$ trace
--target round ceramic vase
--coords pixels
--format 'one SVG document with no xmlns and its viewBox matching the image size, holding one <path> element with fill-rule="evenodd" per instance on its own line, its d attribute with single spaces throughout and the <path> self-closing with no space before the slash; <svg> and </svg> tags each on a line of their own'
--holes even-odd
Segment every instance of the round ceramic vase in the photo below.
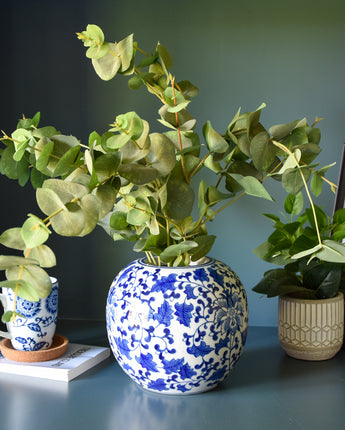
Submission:
<svg viewBox="0 0 345 430">
<path fill-rule="evenodd" d="M 279 333 L 280 344 L 288 355 L 294 358 L 312 361 L 318 361 L 330 359 L 336 355 L 342 347 L 344 330 L 344 299 L 342 293 L 338 293 L 336 297 L 328 299 L 317 300 L 303 299 L 287 295 L 279 297 L 278 307 Z"/>
<path fill-rule="evenodd" d="M 204 264 L 186 267 L 178 267 L 152 266 L 145 263 L 145 259 L 135 261 L 122 270 L 112 283 L 108 296 L 106 310 L 107 327 L 109 342 L 116 359 L 125 372 L 136 382 L 145 389 L 155 392 L 169 394 L 190 394 L 208 391 L 225 379 L 240 357 L 246 340 L 248 321 L 248 312 L 245 290 L 236 274 L 225 263 L 209 258 Z"/>
</svg>

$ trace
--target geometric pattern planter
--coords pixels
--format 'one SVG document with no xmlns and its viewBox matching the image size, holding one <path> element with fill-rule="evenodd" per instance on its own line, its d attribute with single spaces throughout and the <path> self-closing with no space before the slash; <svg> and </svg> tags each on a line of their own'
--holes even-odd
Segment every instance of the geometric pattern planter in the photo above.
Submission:
<svg viewBox="0 0 345 430">
<path fill-rule="evenodd" d="M 326 360 L 335 356 L 341 348 L 343 343 L 344 329 L 344 299 L 342 293 L 338 293 L 336 297 L 328 299 L 316 300 L 301 299 L 287 295 L 279 297 L 278 308 L 278 322 L 279 338 L 281 346 L 289 356 L 299 359 L 314 361 Z"/>
<path fill-rule="evenodd" d="M 245 290 L 237 276 L 228 266 L 218 260 L 208 259 L 203 264 L 184 267 L 151 266 L 145 263 L 145 259 L 135 261 L 122 270 L 112 283 L 108 296 L 106 309 L 107 327 L 109 342 L 118 364 L 134 381 L 147 390 L 167 394 L 188 394 L 204 392 L 213 388 L 226 378 L 240 357 L 244 347 L 248 325 L 248 310 Z"/>
</svg>

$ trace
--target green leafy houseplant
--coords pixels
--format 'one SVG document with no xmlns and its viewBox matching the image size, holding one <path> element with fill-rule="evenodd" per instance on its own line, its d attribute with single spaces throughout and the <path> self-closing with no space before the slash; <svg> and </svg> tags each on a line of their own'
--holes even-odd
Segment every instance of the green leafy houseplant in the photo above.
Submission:
<svg viewBox="0 0 345 430">
<path fill-rule="evenodd" d="M 0 237 L 0 243 L 10 248 L 23 252 L 24 256 L 10 255 L 0 255 L 0 270 L 6 270 L 6 280 L 0 283 L 1 287 L 10 288 L 15 292 L 14 307 L 14 311 L 7 310 L 2 317 L 2 322 L 6 323 L 12 320 L 19 314 L 15 311 L 16 307 L 17 295 L 28 301 L 37 301 L 41 298 L 47 297 L 51 291 L 52 285 L 51 280 L 45 269 L 55 266 L 56 262 L 55 254 L 45 243 L 50 235 L 49 224 L 49 219 L 42 220 L 34 215 L 30 214 L 22 227 L 11 228 L 5 231 Z"/>
<path fill-rule="evenodd" d="M 87 144 L 83 144 L 75 137 L 61 134 L 52 126 L 39 126 L 40 114 L 20 120 L 15 131 L 9 135 L 3 133 L 2 141 L 6 147 L 1 150 L 1 170 L 8 178 L 18 180 L 22 187 L 29 179 L 36 190 L 37 203 L 45 218 L 30 216 L 30 230 L 34 238 L 34 245 L 44 246 L 35 236 L 53 230 L 59 235 L 80 237 L 88 234 L 100 224 L 114 240 L 128 240 L 134 243 L 134 251 L 145 252 L 148 263 L 156 265 L 185 266 L 207 256 L 216 237 L 207 233 L 206 224 L 243 194 L 273 200 L 262 183 L 271 175 L 280 180 L 285 189 L 301 185 L 300 172 L 308 179 L 322 183 L 324 170 L 314 170 L 313 160 L 320 152 L 320 131 L 315 125 L 309 126 L 304 119 L 266 129 L 259 120 L 264 104 L 254 111 L 242 113 L 239 109 L 222 133 L 217 132 L 208 120 L 202 128 L 204 145 L 196 132 L 196 121 L 187 109 L 199 90 L 188 80 L 176 81 L 171 73 L 172 59 L 165 47 L 159 43 L 150 53 L 144 52 L 135 41 L 132 34 L 119 42 L 106 42 L 102 31 L 97 25 L 88 25 L 86 31 L 76 34 L 87 48 L 86 54 L 101 79 L 109 80 L 118 75 L 130 76 L 128 86 L 134 90 L 144 87 L 161 102 L 158 121 L 164 128 L 163 132 L 152 131 L 150 125 L 133 111 L 118 115 L 105 133 L 91 132 Z M 12 258 L 2 260 L 1 270 L 6 268 L 7 284 L 19 294 L 24 294 L 17 287 L 28 264 Z M 4 245 L 17 249 L 18 231 L 10 229 L 3 234 L 1 241 Z M 208 185 L 201 175 L 204 169 L 214 172 L 214 182 Z M 286 148 L 292 153 L 299 151 L 300 166 L 294 165 Z M 23 286 L 28 291 L 34 285 L 29 282 Z M 32 254 L 25 250 L 25 258 L 31 258 Z M 21 237 L 26 234 L 23 226 Z M 198 210 L 193 212 L 194 204 Z"/>
<path fill-rule="evenodd" d="M 290 294 L 295 297 L 307 299 L 326 299 L 334 297 L 345 288 L 345 246 L 339 242 L 345 238 L 345 209 L 340 209 L 335 212 L 333 217 L 327 216 L 323 209 L 314 204 L 306 182 L 301 176 L 310 205 L 304 210 L 304 198 L 300 187 L 292 187 L 284 203 L 285 215 L 285 221 L 273 214 L 264 214 L 274 222 L 274 229 L 266 241 L 254 250 L 255 254 L 267 262 L 283 266 L 266 272 L 261 280 L 253 289 L 256 293 L 265 294 L 269 297 L 280 296 Z M 321 192 L 321 184 L 316 176 L 311 182 L 311 190 L 317 197 Z M 299 153 L 289 154 L 297 166 Z M 331 167 L 327 166 L 322 172 Z M 330 184 L 334 191 L 334 184 Z M 299 174 L 304 175 L 301 169 Z"/>
<path fill-rule="evenodd" d="M 269 297 L 292 294 L 301 298 L 317 299 L 332 298 L 340 291 L 344 291 L 345 284 L 344 271 L 345 266 L 343 245 L 332 242 L 339 237 L 345 237 L 345 209 L 339 209 L 335 214 L 333 220 L 327 217 L 322 208 L 315 206 L 322 240 L 324 248 L 311 259 L 311 255 L 305 255 L 306 247 L 318 249 L 318 237 L 310 207 L 291 222 L 284 222 L 278 217 L 274 215 L 268 215 L 274 222 L 274 230 L 266 242 L 259 246 L 254 252 L 265 261 L 284 266 L 267 271 L 262 279 L 253 289 L 256 293 L 265 294 Z"/>
</svg>

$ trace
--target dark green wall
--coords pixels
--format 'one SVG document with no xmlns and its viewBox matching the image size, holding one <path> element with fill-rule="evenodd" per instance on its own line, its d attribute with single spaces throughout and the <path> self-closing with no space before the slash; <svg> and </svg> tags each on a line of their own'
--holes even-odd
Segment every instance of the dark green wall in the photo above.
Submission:
<svg viewBox="0 0 345 430">
<path fill-rule="evenodd" d="M 345 87 L 345 3 L 341 0 L 318 1 L 254 1 L 212 0 L 162 2 L 157 0 L 118 1 L 114 0 L 84 1 L 17 0 L 1 2 L 0 129 L 11 132 L 22 113 L 30 116 L 40 109 L 43 125 L 53 124 L 65 134 L 72 134 L 85 141 L 92 130 L 105 131 L 117 114 L 134 110 L 154 124 L 158 103 L 144 91 L 130 92 L 124 76 L 106 84 L 96 76 L 75 33 L 84 29 L 89 22 L 102 26 L 107 39 L 119 40 L 133 31 L 140 46 L 147 50 L 153 48 L 158 40 L 169 49 L 174 58 L 173 73 L 178 80 L 189 79 L 200 88 L 200 93 L 192 104 L 191 111 L 198 120 L 199 129 L 208 118 L 219 131 L 224 131 L 240 105 L 244 110 L 253 110 L 264 101 L 267 105 L 262 117 L 264 124 L 271 125 L 306 116 L 311 124 L 316 116 L 325 118 L 321 124 L 323 149 L 321 160 L 324 164 L 339 160 L 345 137 L 344 99 Z M 50 242 L 58 257 L 58 267 L 52 271 L 59 277 L 61 287 L 60 302 L 60 315 L 66 317 L 103 319 L 107 289 L 114 275 L 136 255 L 127 243 L 115 244 L 98 229 L 89 237 L 81 239 L 53 238 Z M 218 236 L 212 255 L 231 265 L 248 290 L 251 324 L 276 325 L 276 301 L 263 299 L 251 292 L 251 288 L 269 266 L 257 259 L 251 250 L 265 240 L 271 225 L 260 213 L 278 210 L 273 204 L 245 197 L 210 225 L 209 230 Z M 0 230 L 22 224 L 28 212 L 38 212 L 30 186 L 23 188 L 0 176 L 1 205 Z M 331 212 L 334 197 L 325 192 L 319 203 Z M 282 203 L 278 187 L 271 187 L 272 192 L 278 203 Z M 339 164 L 330 173 L 329 178 L 337 181 Z"/>
</svg>

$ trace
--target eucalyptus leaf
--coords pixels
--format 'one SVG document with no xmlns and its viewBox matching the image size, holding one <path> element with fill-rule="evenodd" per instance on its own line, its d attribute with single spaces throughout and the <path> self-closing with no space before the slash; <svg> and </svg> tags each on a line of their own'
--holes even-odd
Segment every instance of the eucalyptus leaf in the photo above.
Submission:
<svg viewBox="0 0 345 430">
<path fill-rule="evenodd" d="M 301 151 L 298 149 L 297 148 L 294 152 L 289 154 L 283 165 L 279 171 L 278 174 L 282 174 L 289 169 L 293 169 L 297 167 L 298 167 L 299 164 L 298 164 L 301 158 Z"/>
<path fill-rule="evenodd" d="M 245 177 L 239 174 L 231 173 L 230 176 L 237 182 L 242 186 L 246 194 L 266 199 L 267 200 L 273 201 L 272 197 L 269 194 L 265 188 L 259 180 L 254 177 L 250 176 Z"/>
<path fill-rule="evenodd" d="M 167 108 L 168 112 L 170 112 L 170 108 L 172 108 L 176 106 L 177 105 L 185 103 L 186 101 L 182 94 L 176 88 L 168 87 L 167 87 L 164 92 L 164 98 L 167 103 L 168 103 L 169 107 Z"/>
<path fill-rule="evenodd" d="M 212 126 L 210 121 L 207 121 L 204 126 L 203 129 L 203 134 L 208 147 L 211 152 L 219 153 L 223 153 L 227 151 L 229 147 L 227 142 L 226 141 L 219 133 L 214 130 Z"/>
<path fill-rule="evenodd" d="M 167 202 L 164 208 L 168 216 L 173 219 L 183 219 L 190 215 L 193 207 L 194 199 L 194 192 L 192 188 L 185 182 L 182 171 L 181 162 L 179 162 L 174 168 L 167 183 Z"/>
<path fill-rule="evenodd" d="M 33 215 L 29 215 L 28 219 L 23 224 L 21 233 L 24 241 L 26 248 L 34 248 L 43 244 L 48 238 L 50 234 L 50 230 L 44 223 L 41 219 Z"/>
<path fill-rule="evenodd" d="M 92 148 L 101 144 L 101 136 L 95 131 L 93 131 L 89 136 L 89 147 Z"/>
<path fill-rule="evenodd" d="M 84 226 L 82 230 L 78 235 L 82 237 L 92 232 L 96 226 L 99 220 L 99 201 L 96 196 L 91 194 L 86 194 L 88 195 L 83 196 L 78 203 L 82 210 L 84 215 Z"/>
<path fill-rule="evenodd" d="M 49 177 L 45 175 L 39 171 L 35 168 L 32 168 L 30 177 L 31 183 L 34 189 L 36 189 L 42 187 L 45 180 Z"/>
<path fill-rule="evenodd" d="M 105 56 L 108 53 L 109 49 L 109 45 L 108 43 L 104 43 L 101 45 L 96 45 L 90 46 L 86 52 L 86 57 L 96 60 L 101 58 Z"/>
<path fill-rule="evenodd" d="M 211 206 L 219 202 L 229 198 L 233 195 L 228 193 L 223 193 L 213 186 L 209 186 L 207 189 L 206 196 L 206 200 L 209 206 Z"/>
<path fill-rule="evenodd" d="M 193 239 L 193 242 L 195 242 L 199 245 L 189 251 L 192 257 L 192 261 L 197 261 L 208 254 L 212 247 L 216 238 L 216 236 L 212 235 L 203 235 Z"/>
<path fill-rule="evenodd" d="M 317 253 L 324 248 L 322 244 L 317 244 L 317 245 L 311 248 L 297 253 L 293 255 L 292 254 L 292 259 L 300 259 L 304 257 L 309 256 L 312 254 Z M 326 259 L 325 261 L 327 261 Z"/>
<path fill-rule="evenodd" d="M 151 133 L 150 136 L 150 148 L 147 157 L 152 167 L 158 171 L 160 175 L 166 176 L 171 172 L 174 167 L 176 162 L 175 153 L 175 147 L 168 137 L 162 134 L 156 133 Z"/>
<path fill-rule="evenodd" d="M 311 180 L 310 185 L 311 190 L 313 194 L 317 197 L 321 194 L 323 185 L 323 181 L 322 177 L 318 174 L 316 173 L 314 173 Z"/>
<path fill-rule="evenodd" d="M 21 234 L 22 230 L 19 226 L 14 228 L 8 229 L 3 232 L 0 237 L 0 243 L 6 247 L 18 250 L 24 250 L 25 248 L 25 243 Z"/>
<path fill-rule="evenodd" d="M 25 300 L 26 300 L 34 302 L 39 301 L 40 297 L 39 294 L 34 286 L 33 286 L 28 282 L 22 279 L 18 279 L 16 280 L 8 280 L 0 282 L 0 288 L 9 288 L 17 292 L 18 296 Z"/>
<path fill-rule="evenodd" d="M 38 188 L 36 191 L 36 199 L 39 207 L 43 213 L 49 216 L 54 213 L 65 209 L 65 206 L 57 194 L 53 190 L 46 188 Z"/>
<path fill-rule="evenodd" d="M 42 298 L 46 297 L 50 294 L 52 286 L 50 278 L 46 271 L 40 267 L 35 265 L 27 265 L 22 268 L 20 267 L 13 267 L 6 270 L 6 276 L 8 280 L 15 280 L 20 278 L 21 280 L 25 281 L 33 287 L 39 297 Z"/>
<path fill-rule="evenodd" d="M 94 169 L 96 173 L 99 182 L 103 182 L 111 178 L 116 175 L 119 166 L 121 161 L 121 154 L 118 152 L 113 152 L 111 153 L 103 154 L 96 159 L 94 163 Z"/>
<path fill-rule="evenodd" d="M 130 34 L 130 35 L 123 39 L 119 42 L 116 45 L 116 49 L 119 54 L 121 58 L 121 72 L 125 72 L 130 68 L 133 56 L 133 34 Z"/>
<path fill-rule="evenodd" d="M 325 240 L 322 242 L 322 246 L 321 248 L 317 253 L 316 255 L 320 260 L 328 262 L 341 263 L 345 263 L 345 246 L 334 241 L 330 240 Z"/>
<path fill-rule="evenodd" d="M 149 135 L 149 125 L 147 121 L 143 121 L 143 131 L 141 136 L 134 143 L 131 139 L 124 145 L 120 148 L 121 158 L 121 162 L 124 164 L 135 162 L 144 159 L 150 151 L 150 147 L 151 143 Z"/>
<path fill-rule="evenodd" d="M 143 120 L 136 114 L 137 113 L 132 111 L 125 114 L 119 115 L 116 118 L 116 124 L 121 130 L 125 132 L 125 135 L 130 137 L 131 139 L 136 140 L 142 135 L 144 128 Z"/>
<path fill-rule="evenodd" d="M 30 258 L 27 258 L 16 256 L 0 255 L 0 270 L 5 270 L 13 267 L 29 265 L 33 265 L 39 263 L 35 260 Z"/>
<path fill-rule="evenodd" d="M 73 136 L 68 136 L 60 134 L 49 137 L 51 138 L 49 139 L 54 142 L 54 148 L 52 152 L 45 170 L 41 172 L 50 176 L 53 176 L 55 170 L 58 164 L 61 159 L 71 148 L 76 146 L 80 148 L 80 144 L 77 138 Z M 37 153 L 44 148 L 44 147 L 49 141 L 47 138 L 43 137 L 38 142 L 35 148 Z"/>
<path fill-rule="evenodd" d="M 239 147 L 240 151 L 244 153 L 247 157 L 251 157 L 251 153 L 250 149 L 251 145 L 251 142 L 248 137 L 247 134 L 243 134 L 239 136 L 238 139 L 235 138 L 237 141 L 238 149 Z"/>
<path fill-rule="evenodd" d="M 158 58 L 158 55 L 153 55 L 145 57 L 142 61 L 141 59 L 140 63 L 136 66 L 139 69 L 147 67 L 154 63 L 155 63 Z M 152 73 L 153 75 L 155 74 L 153 73 Z"/>
<path fill-rule="evenodd" d="M 304 205 L 304 198 L 302 192 L 298 192 L 297 194 L 289 194 L 286 198 L 284 204 L 284 208 L 287 213 L 293 215 L 298 215 L 302 212 Z"/>
<path fill-rule="evenodd" d="M 259 119 L 260 121 L 261 110 L 266 107 L 266 103 L 262 103 L 254 112 L 250 112 L 247 117 L 247 133 L 250 138 L 256 135 L 258 131 L 262 131 L 260 130 L 260 126 Z"/>
<path fill-rule="evenodd" d="M 56 233 L 62 236 L 77 236 L 81 235 L 84 230 L 85 226 L 85 215 L 83 209 L 76 203 L 67 203 L 64 208 L 51 218 L 51 223 L 52 227 Z"/>
<path fill-rule="evenodd" d="M 97 187 L 93 190 L 92 194 L 94 194 L 98 200 L 99 218 L 100 220 L 104 217 L 112 210 L 114 205 L 116 201 L 117 192 L 119 188 L 113 186 L 107 183 Z"/>
<path fill-rule="evenodd" d="M 92 42 L 95 42 L 99 44 L 103 44 L 104 42 L 104 34 L 101 28 L 98 26 L 94 24 L 88 24 L 86 30 L 86 34 L 88 39 L 91 39 Z M 90 46 L 88 43 L 86 46 Z"/>
<path fill-rule="evenodd" d="M 44 182 L 43 187 L 44 190 L 50 190 L 54 192 L 59 198 L 63 204 L 69 203 L 69 202 L 80 199 L 85 195 L 89 193 L 89 188 L 81 184 L 58 179 L 49 179 Z"/>
<path fill-rule="evenodd" d="M 185 101 L 174 106 L 168 108 L 168 112 L 172 113 L 176 113 L 179 112 L 187 107 L 190 102 L 189 100 L 185 100 Z"/>
<path fill-rule="evenodd" d="M 48 126 L 32 130 L 32 136 L 33 136 L 39 139 L 45 137 L 45 138 L 49 138 L 58 134 L 59 134 L 55 127 L 49 126 Z"/>
<path fill-rule="evenodd" d="M 128 85 L 130 89 L 134 90 L 138 89 L 147 82 L 151 80 L 156 75 L 153 73 L 141 73 L 139 74 L 134 76 L 128 81 Z"/>
<path fill-rule="evenodd" d="M 143 185 L 151 182 L 155 180 L 158 175 L 158 171 L 152 167 L 148 167 L 138 164 L 131 164 L 121 165 L 118 170 L 118 173 L 124 178 L 136 185 Z"/>
<path fill-rule="evenodd" d="M 205 210 L 207 207 L 206 199 L 207 187 L 206 182 L 203 180 L 201 180 L 199 185 L 198 194 L 198 206 L 199 216 L 201 216 L 203 215 Z"/>
<path fill-rule="evenodd" d="M 290 194 L 296 194 L 301 191 L 304 186 L 304 182 L 302 176 L 303 175 L 306 182 L 307 182 L 310 176 L 310 172 L 308 168 L 294 168 L 288 169 L 283 173 L 282 178 L 282 184 L 285 190 Z"/>
<path fill-rule="evenodd" d="M 121 67 L 121 58 L 119 54 L 116 49 L 116 45 L 112 43 L 109 43 L 109 50 L 105 55 L 100 58 L 96 59 L 92 59 L 92 63 L 95 70 L 99 77 L 103 80 L 107 81 L 112 79 L 117 73 Z"/>
<path fill-rule="evenodd" d="M 13 158 L 15 153 L 14 148 L 9 146 L 3 152 L 1 156 L 1 168 L 4 174 L 10 179 L 19 179 L 28 174 L 29 170 L 29 165 L 28 161 L 24 158 L 17 162 Z"/>
<path fill-rule="evenodd" d="M 273 126 L 269 129 L 269 131 L 273 138 L 278 141 L 284 138 L 290 134 L 296 126 L 300 120 L 296 120 L 288 124 L 281 124 Z"/>
<path fill-rule="evenodd" d="M 127 216 L 126 212 L 119 211 L 115 211 L 111 214 L 110 221 L 110 227 L 115 230 L 123 230 L 127 228 L 128 224 L 127 220 Z"/>
<path fill-rule="evenodd" d="M 159 43 L 158 44 L 156 48 L 156 53 L 158 54 L 160 62 L 163 68 L 166 75 L 169 74 L 166 72 L 171 69 L 172 65 L 172 58 L 171 56 L 165 47 Z"/>
<path fill-rule="evenodd" d="M 196 96 L 200 90 L 195 86 L 190 82 L 191 81 L 185 80 L 183 81 L 178 82 L 178 87 L 182 92 L 183 96 L 188 99 L 189 99 Z"/>
<path fill-rule="evenodd" d="M 171 245 L 166 248 L 160 255 L 160 257 L 162 261 L 167 263 L 171 261 L 176 257 L 197 247 L 198 245 L 196 242 L 192 241 L 185 241 L 178 244 Z"/>
<path fill-rule="evenodd" d="M 254 163 L 255 167 L 259 170 L 267 171 L 272 164 L 275 159 L 277 150 L 275 146 L 272 143 L 270 137 L 267 132 L 263 131 L 265 132 L 261 132 L 254 136 L 250 144 L 250 153 Z"/>
<path fill-rule="evenodd" d="M 134 225 L 137 226 L 144 225 L 149 221 L 151 216 L 150 212 L 145 209 L 148 209 L 144 207 L 140 207 L 138 204 L 138 207 L 133 208 L 128 211 L 126 219 L 128 224 Z"/>
<path fill-rule="evenodd" d="M 13 320 L 13 319 L 17 314 L 16 312 L 12 311 L 7 311 L 2 315 L 1 319 L 2 323 L 6 324 L 7 323 Z"/>
<path fill-rule="evenodd" d="M 65 175 L 69 173 L 69 172 L 77 167 L 75 164 L 76 161 L 80 152 L 80 146 L 75 146 L 71 148 L 61 157 L 54 170 L 53 175 L 54 177 Z"/>
<path fill-rule="evenodd" d="M 109 149 L 119 149 L 121 148 L 128 143 L 131 139 L 131 138 L 129 135 L 125 134 L 115 134 L 108 138 L 106 142 L 106 147 Z"/>
<path fill-rule="evenodd" d="M 295 147 L 295 150 L 298 149 L 301 151 L 301 162 L 304 164 L 310 164 L 317 156 L 321 151 L 322 149 L 316 144 L 309 143 L 298 146 Z"/>
<path fill-rule="evenodd" d="M 54 147 L 54 142 L 50 140 L 44 140 L 45 144 L 40 151 L 35 151 L 36 156 L 37 160 L 35 165 L 37 170 L 44 173 L 49 162 L 51 154 L 52 154 Z M 43 141 L 40 142 L 43 143 Z"/>
<path fill-rule="evenodd" d="M 30 257 L 35 260 L 39 263 L 40 267 L 46 268 L 50 268 L 55 266 L 56 264 L 56 258 L 54 252 L 47 245 L 43 244 L 34 248 L 30 249 Z M 27 249 L 26 252 L 28 251 Z"/>
<path fill-rule="evenodd" d="M 314 209 L 319 229 L 321 229 L 326 228 L 328 224 L 328 220 L 326 215 L 323 210 L 319 207 L 315 205 L 314 204 Z M 314 214 L 313 210 L 310 208 L 306 208 L 306 213 L 308 217 L 309 222 L 314 230 L 315 229 L 316 229 L 315 223 Z"/>
</svg>

